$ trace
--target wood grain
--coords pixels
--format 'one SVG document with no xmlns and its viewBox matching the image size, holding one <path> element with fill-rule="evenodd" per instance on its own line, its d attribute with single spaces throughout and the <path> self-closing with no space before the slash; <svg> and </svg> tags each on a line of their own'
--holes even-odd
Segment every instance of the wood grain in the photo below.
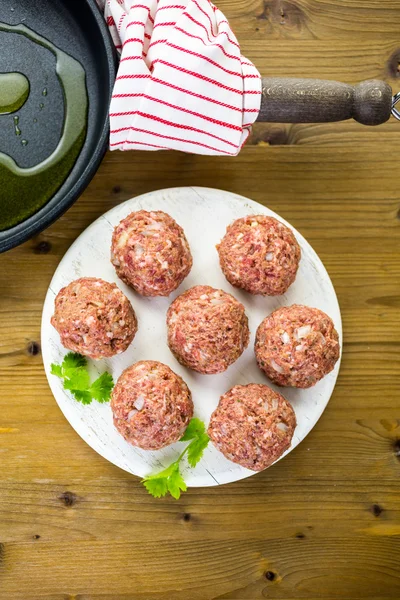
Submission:
<svg viewBox="0 0 400 600">
<path fill-rule="evenodd" d="M 65 216 L 43 234 L 0 258 L 0 599 L 7 600 L 260 600 L 268 598 L 287 600 L 384 600 L 400 598 L 400 409 L 400 197 L 398 151 L 400 124 L 393 120 L 373 130 L 352 122 L 318 125 L 257 124 L 250 143 L 236 159 L 199 157 L 174 153 L 109 153 L 87 192 Z M 334 282 L 343 314 L 345 343 L 342 367 L 331 403 L 314 430 L 284 461 L 248 480 L 215 489 L 190 490 L 180 501 L 151 499 L 137 480 L 106 462 L 81 441 L 61 414 L 49 390 L 42 368 L 39 342 L 41 310 L 47 287 L 59 260 L 79 233 L 104 211 L 136 194 L 176 185 L 200 185 L 228 189 L 265 204 L 291 222 L 309 240 L 323 260 Z M 365 79 L 384 78 L 397 92 L 400 88 L 400 0 L 223 0 L 218 4 L 230 20 L 247 56 L 255 61 L 263 76 L 320 77 L 354 84 Z"/>
</svg>

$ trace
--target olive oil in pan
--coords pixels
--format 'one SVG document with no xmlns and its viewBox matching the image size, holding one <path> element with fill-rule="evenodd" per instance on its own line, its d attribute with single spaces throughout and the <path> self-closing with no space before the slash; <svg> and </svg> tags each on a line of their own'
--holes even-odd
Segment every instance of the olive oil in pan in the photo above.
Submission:
<svg viewBox="0 0 400 600">
<path fill-rule="evenodd" d="M 23 36 L 35 44 L 39 44 L 52 52 L 56 58 L 56 72 L 63 89 L 64 103 L 64 122 L 61 137 L 56 148 L 48 158 L 33 167 L 23 169 L 17 165 L 13 158 L 0 151 L 0 231 L 9 228 L 26 219 L 47 203 L 62 185 L 72 169 L 85 141 L 87 125 L 88 101 L 85 72 L 80 63 L 45 39 L 23 25 L 11 26 L 0 23 L 0 33 L 3 31 Z M 28 98 L 30 89 L 30 83 L 22 73 L 0 74 L 0 89 L 7 87 L 7 91 L 0 92 L 0 118 L 11 118 L 4 115 L 20 110 Z M 16 135 L 23 133 L 23 122 L 19 115 L 14 115 L 14 126 Z M 22 139 L 21 143 L 32 151 L 34 140 Z M 50 94 L 46 86 L 41 93 L 48 99 Z M 7 86 L 3 85 L 2 75 L 8 76 Z M 40 128 L 40 118 L 37 124 Z"/>
<path fill-rule="evenodd" d="M 16 72 L 14 73 L 0 73 L 0 115 L 12 113 L 20 109 L 25 103 L 29 95 L 30 87 L 28 79 L 21 73 Z"/>
<path fill-rule="evenodd" d="M 14 122 L 14 126 L 15 134 L 16 136 L 20 136 L 22 132 L 21 131 L 19 127 L 19 118 L 18 116 L 14 116 L 13 120 Z"/>
</svg>

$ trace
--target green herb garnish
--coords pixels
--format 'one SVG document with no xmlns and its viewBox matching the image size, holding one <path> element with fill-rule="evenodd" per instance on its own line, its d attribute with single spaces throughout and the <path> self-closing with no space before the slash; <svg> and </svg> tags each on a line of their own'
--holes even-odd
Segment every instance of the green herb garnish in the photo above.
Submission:
<svg viewBox="0 0 400 600">
<path fill-rule="evenodd" d="M 103 373 L 91 384 L 90 377 L 87 368 L 87 359 L 83 356 L 77 353 L 70 352 L 65 356 L 61 365 L 52 363 L 51 366 L 51 373 L 63 380 L 64 389 L 69 390 L 76 400 L 84 404 L 90 404 L 93 399 L 101 403 L 110 401 L 110 395 L 114 385 L 112 377 L 108 372 Z"/>
<path fill-rule="evenodd" d="M 159 473 L 145 477 L 142 481 L 148 492 L 156 498 L 163 497 L 169 492 L 172 497 L 179 499 L 182 491 L 185 492 L 187 488 L 180 471 L 180 463 L 185 454 L 187 454 L 188 463 L 192 468 L 196 466 L 202 457 L 205 449 L 209 442 L 209 437 L 206 432 L 204 423 L 197 418 L 193 418 L 190 422 L 180 442 L 190 441 L 190 443 L 183 451 L 175 462 Z"/>
</svg>

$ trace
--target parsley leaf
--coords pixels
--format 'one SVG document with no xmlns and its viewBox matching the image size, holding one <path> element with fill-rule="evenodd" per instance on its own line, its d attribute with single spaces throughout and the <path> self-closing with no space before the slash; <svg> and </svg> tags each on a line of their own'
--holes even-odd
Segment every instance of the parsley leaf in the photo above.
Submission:
<svg viewBox="0 0 400 600">
<path fill-rule="evenodd" d="M 86 367 L 87 365 L 87 359 L 83 356 L 77 353 L 70 352 L 64 357 L 62 365 L 63 369 L 82 367 Z"/>
<path fill-rule="evenodd" d="M 61 364 L 60 366 L 54 363 L 52 363 L 51 366 L 51 374 L 52 374 L 60 378 L 62 378 L 63 377 Z"/>
<path fill-rule="evenodd" d="M 90 377 L 87 368 L 87 359 L 83 356 L 79 354 L 70 352 L 65 356 L 61 365 L 55 364 L 51 364 L 51 374 L 55 375 L 63 380 L 63 388 L 71 392 L 76 400 L 84 404 L 90 404 L 93 398 L 101 403 L 109 401 L 113 385 L 113 380 L 111 375 L 106 372 L 101 375 L 91 384 Z"/>
<path fill-rule="evenodd" d="M 187 441 L 191 440 L 200 436 L 200 435 L 205 433 L 205 425 L 200 419 L 196 418 L 192 418 L 185 432 L 180 441 Z"/>
<path fill-rule="evenodd" d="M 176 499 L 180 499 L 181 491 L 185 492 L 188 489 L 180 473 L 179 464 L 177 464 L 173 472 L 170 476 L 167 481 L 168 486 L 168 490 L 172 497 Z"/>
<path fill-rule="evenodd" d="M 197 439 L 193 439 L 189 445 L 187 451 L 187 456 L 189 465 L 193 468 L 198 464 L 202 457 L 205 449 L 208 445 L 209 441 L 209 437 L 206 433 L 202 433 Z"/>
<path fill-rule="evenodd" d="M 143 483 L 148 492 L 154 497 L 157 498 L 164 497 L 168 492 L 168 487 L 167 478 L 159 478 L 155 479 L 143 479 Z"/>
<path fill-rule="evenodd" d="M 89 391 L 92 397 L 99 402 L 102 403 L 109 401 L 111 392 L 113 388 L 114 383 L 112 377 L 108 372 L 104 372 L 102 375 L 91 384 Z"/>
<path fill-rule="evenodd" d="M 83 367 L 78 367 L 74 369 L 72 368 L 63 369 L 64 384 L 64 388 L 68 390 L 77 390 L 86 391 L 90 386 L 90 379 L 88 371 Z"/>
<path fill-rule="evenodd" d="M 166 495 L 168 491 L 168 481 L 170 477 L 177 468 L 179 469 L 179 458 L 178 460 L 162 471 L 156 474 L 145 477 L 142 481 L 149 493 L 155 497 L 161 497 Z"/>
<path fill-rule="evenodd" d="M 149 493 L 157 498 L 165 496 L 168 492 L 176 499 L 180 498 L 181 491 L 186 491 L 187 487 L 181 475 L 179 465 L 181 457 L 179 457 L 178 460 L 162 471 L 160 473 L 146 477 L 143 481 L 143 483 Z"/>
<path fill-rule="evenodd" d="M 90 393 L 86 391 L 71 389 L 70 391 L 74 396 L 76 400 L 86 405 L 91 403 L 92 401 L 92 397 Z"/>
<path fill-rule="evenodd" d="M 204 423 L 197 418 L 193 418 L 190 422 L 185 432 L 180 441 L 190 441 L 177 460 L 168 467 L 159 473 L 145 477 L 142 481 L 148 492 L 156 498 L 165 496 L 168 492 L 174 499 L 179 499 L 182 492 L 186 491 L 187 487 L 180 471 L 180 463 L 185 454 L 187 453 L 188 462 L 191 467 L 195 467 L 202 457 L 205 449 L 209 442 L 209 438 L 206 432 Z"/>
</svg>

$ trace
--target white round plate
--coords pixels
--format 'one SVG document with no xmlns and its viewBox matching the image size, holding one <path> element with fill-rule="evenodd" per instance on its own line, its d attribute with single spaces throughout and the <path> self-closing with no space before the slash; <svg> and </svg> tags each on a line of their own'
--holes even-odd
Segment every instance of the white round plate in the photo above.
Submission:
<svg viewBox="0 0 400 600">
<path fill-rule="evenodd" d="M 236 384 L 259 383 L 269 384 L 274 387 L 257 367 L 253 349 L 256 328 L 266 315 L 280 306 L 298 303 L 320 308 L 332 318 L 341 339 L 342 333 L 340 309 L 332 283 L 320 259 L 305 239 L 278 215 L 258 203 L 228 192 L 198 187 L 161 190 L 134 198 L 114 208 L 98 219 L 82 233 L 68 251 L 57 268 L 46 297 L 42 321 L 42 342 L 44 365 L 51 389 L 63 413 L 77 433 L 99 454 L 122 469 L 141 477 L 159 471 L 175 460 L 183 446 L 179 442 L 160 451 L 143 451 L 128 444 L 114 428 L 110 406 L 93 402 L 86 406 L 77 402 L 63 389 L 61 380 L 50 374 L 51 362 L 60 363 L 66 351 L 61 345 L 58 334 L 50 324 L 56 295 L 62 287 L 79 277 L 94 276 L 116 283 L 129 298 L 137 314 L 139 330 L 131 346 L 121 355 L 93 364 L 93 375 L 108 370 L 116 380 L 125 368 L 140 360 L 157 360 L 167 364 L 185 380 L 192 392 L 196 415 L 208 424 L 211 413 L 216 408 L 220 396 Z M 239 360 L 221 375 L 200 375 L 180 365 L 168 350 L 165 319 L 169 304 L 182 292 L 197 284 L 207 284 L 231 293 L 245 305 L 251 332 L 250 344 Z M 142 209 L 166 211 L 184 228 L 193 254 L 193 270 L 177 291 L 168 298 L 142 298 L 118 279 L 110 260 L 110 246 L 113 227 L 131 212 Z M 216 245 L 224 235 L 227 225 L 236 219 L 249 214 L 266 214 L 277 218 L 292 229 L 301 247 L 302 257 L 296 280 L 284 296 L 270 298 L 253 296 L 232 287 L 225 279 L 220 269 Z M 308 390 L 285 388 L 278 389 L 294 406 L 298 423 L 289 452 L 310 432 L 325 408 L 333 391 L 339 368 L 339 361 L 335 369 L 314 387 Z M 242 479 L 255 473 L 229 461 L 210 444 L 196 469 L 185 468 L 184 477 L 188 486 L 212 486 Z"/>
</svg>

